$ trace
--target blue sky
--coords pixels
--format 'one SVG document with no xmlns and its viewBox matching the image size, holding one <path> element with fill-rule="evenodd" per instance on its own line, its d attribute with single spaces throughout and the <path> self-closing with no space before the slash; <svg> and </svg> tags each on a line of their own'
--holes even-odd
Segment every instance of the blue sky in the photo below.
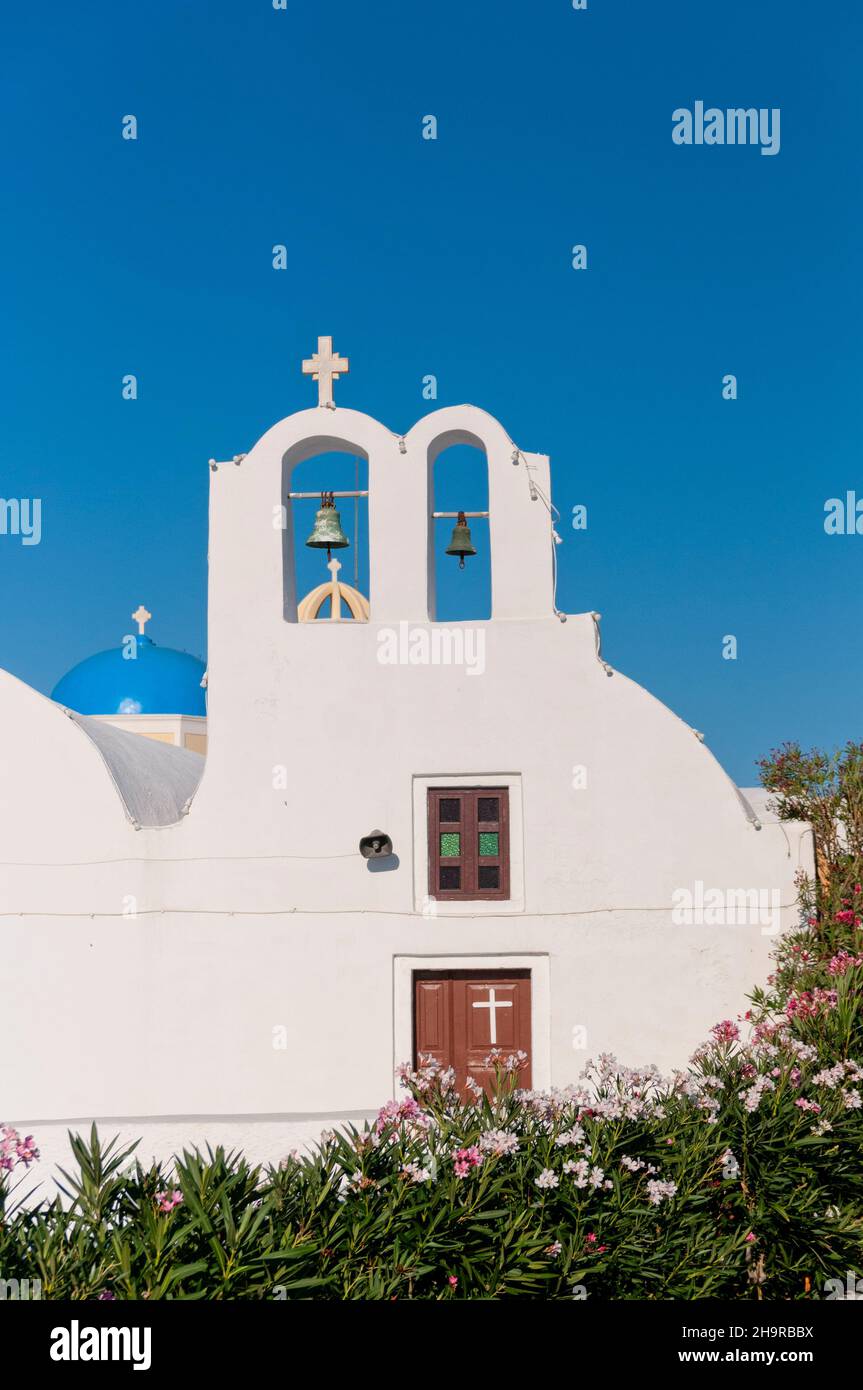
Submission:
<svg viewBox="0 0 863 1390">
<path fill-rule="evenodd" d="M 0 664 L 45 692 L 75 660 L 119 641 L 139 600 L 157 616 L 149 629 L 157 642 L 205 651 L 208 459 L 246 451 L 273 421 L 315 400 L 298 367 L 323 332 L 352 360 L 336 398 L 403 431 L 430 408 L 470 400 L 499 417 L 521 448 L 551 454 L 554 499 L 562 515 L 559 605 L 603 613 L 604 655 L 695 725 L 738 781 L 752 783 L 756 758 L 785 738 L 830 745 L 861 736 L 860 537 L 824 534 L 824 501 L 862 487 L 859 94 L 863 17 L 860 5 L 731 0 L 719 5 L 593 0 L 579 13 L 568 0 L 351 3 L 255 0 L 72 5 L 52 1 L 5 12 L 0 270 L 5 316 L 0 496 L 43 499 L 42 544 L 0 535 Z M 674 145 L 671 112 L 701 99 L 708 105 L 781 108 L 781 151 L 772 158 L 750 147 Z M 588 245 L 588 270 L 571 269 L 572 244 Z M 589 507 L 586 532 L 567 524 L 576 503 Z M 138 375 L 139 400 L 122 401 L 120 381 Z M 737 374 L 739 399 L 722 400 L 723 374 Z M 288 246 L 288 269 L 272 270 L 272 244 Z M 121 118 L 135 114 L 139 140 L 121 140 Z M 421 139 L 422 116 L 437 115 L 438 140 Z M 722 660 L 724 635 L 738 637 L 738 660 Z M 423 400 L 422 379 L 437 376 L 438 401 Z"/>
</svg>

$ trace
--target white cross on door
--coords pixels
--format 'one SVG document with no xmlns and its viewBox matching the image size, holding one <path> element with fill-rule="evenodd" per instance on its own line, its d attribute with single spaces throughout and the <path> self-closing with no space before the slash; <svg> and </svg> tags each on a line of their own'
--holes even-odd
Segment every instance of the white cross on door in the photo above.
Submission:
<svg viewBox="0 0 863 1390">
<path fill-rule="evenodd" d="M 496 1012 L 499 1009 L 514 1007 L 512 1001 L 500 1001 L 496 999 L 494 987 L 489 987 L 488 1001 L 474 1001 L 472 1007 L 476 1009 L 484 1008 L 489 1010 L 490 1036 L 490 1043 L 493 1045 L 497 1043 Z"/>
</svg>

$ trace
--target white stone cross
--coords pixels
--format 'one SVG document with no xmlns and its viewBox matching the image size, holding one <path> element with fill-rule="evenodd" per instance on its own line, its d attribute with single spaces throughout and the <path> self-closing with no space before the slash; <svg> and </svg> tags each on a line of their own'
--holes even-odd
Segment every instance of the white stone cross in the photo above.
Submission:
<svg viewBox="0 0 863 1390">
<path fill-rule="evenodd" d="M 144 635 L 146 624 L 152 618 L 152 614 L 145 609 L 144 605 L 139 605 L 138 609 L 131 616 L 138 626 L 138 631 L 139 635 Z"/>
<path fill-rule="evenodd" d="M 339 561 L 334 557 L 329 560 L 327 567 L 330 571 L 332 576 L 331 599 L 331 621 L 341 621 L 341 591 L 338 576 L 339 572 L 342 567 Z"/>
<path fill-rule="evenodd" d="M 333 393 L 333 381 L 338 380 L 341 374 L 347 374 L 349 370 L 349 359 L 341 357 L 332 351 L 332 337 L 318 337 L 318 351 L 309 359 L 304 359 L 302 363 L 302 374 L 310 374 L 318 382 L 319 398 L 318 403 L 319 407 L 334 408 Z"/>
<path fill-rule="evenodd" d="M 488 1000 L 484 1002 L 473 1002 L 473 1008 L 489 1008 L 490 1034 L 490 1041 L 493 1045 L 497 1043 L 496 1014 L 497 1009 L 513 1007 L 512 1001 L 497 1001 L 495 995 L 495 989 L 490 987 Z"/>
</svg>

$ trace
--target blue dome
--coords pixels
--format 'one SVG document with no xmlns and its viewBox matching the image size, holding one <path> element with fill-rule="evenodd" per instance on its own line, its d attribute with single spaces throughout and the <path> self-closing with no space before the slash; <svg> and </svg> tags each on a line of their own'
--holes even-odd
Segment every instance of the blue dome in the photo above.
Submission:
<svg viewBox="0 0 863 1390">
<path fill-rule="evenodd" d="M 202 716 L 206 714 L 205 692 L 200 683 L 205 671 L 204 663 L 190 654 L 157 646 L 146 634 L 136 637 L 136 657 L 124 657 L 125 645 L 98 653 L 79 663 L 60 679 L 52 692 L 51 699 L 84 715 L 147 714 L 176 714 Z"/>
</svg>

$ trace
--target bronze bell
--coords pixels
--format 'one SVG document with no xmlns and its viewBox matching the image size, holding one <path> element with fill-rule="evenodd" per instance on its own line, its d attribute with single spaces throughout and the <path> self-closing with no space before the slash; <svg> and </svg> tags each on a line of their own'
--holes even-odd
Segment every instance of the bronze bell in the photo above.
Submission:
<svg viewBox="0 0 863 1390">
<path fill-rule="evenodd" d="M 317 510 L 313 531 L 305 543 L 307 547 L 327 550 L 328 554 L 331 550 L 348 547 L 350 543 L 341 526 L 339 511 L 335 507 L 333 492 L 322 492 L 321 497 L 321 507 Z"/>
<path fill-rule="evenodd" d="M 458 511 L 457 521 L 452 534 L 450 544 L 445 553 L 449 555 L 459 556 L 459 568 L 464 568 L 465 557 L 476 555 L 476 551 L 472 544 L 470 529 L 467 525 L 464 511 Z"/>
</svg>

